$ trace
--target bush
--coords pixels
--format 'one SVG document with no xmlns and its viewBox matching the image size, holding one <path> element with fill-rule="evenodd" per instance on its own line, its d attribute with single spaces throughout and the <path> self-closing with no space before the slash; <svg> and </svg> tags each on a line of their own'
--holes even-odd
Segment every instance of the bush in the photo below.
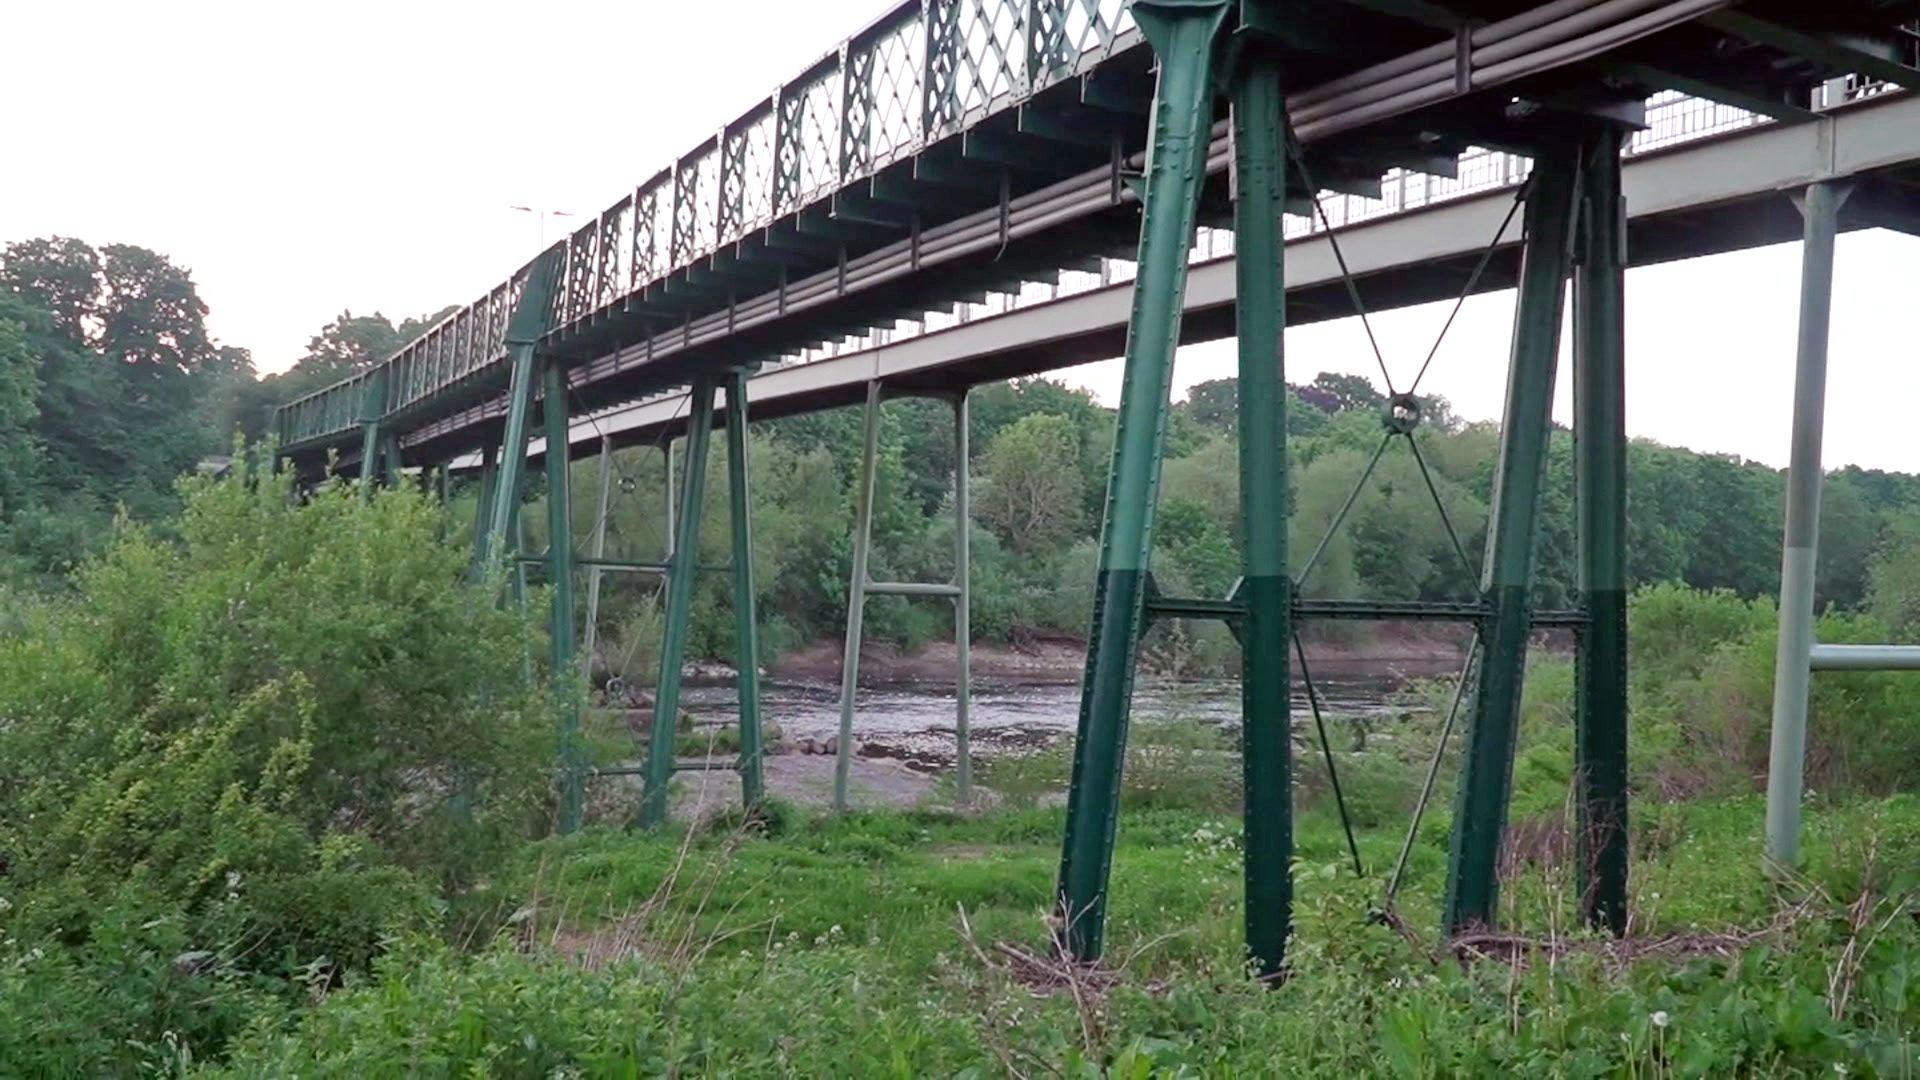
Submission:
<svg viewBox="0 0 1920 1080">
<path fill-rule="evenodd" d="M 544 811 L 551 748 L 549 699 L 521 683 L 527 624 L 496 607 L 491 589 L 465 584 L 467 553 L 436 541 L 443 520 L 433 501 L 406 487 L 364 501 L 345 484 L 296 502 L 285 476 L 247 471 L 231 480 L 187 483 L 178 544 L 124 524 L 107 552 L 77 574 L 74 595 L 22 613 L 28 632 L 0 644 L 0 849 L 6 853 L 8 911 L 0 919 L 13 948 L 82 957 L 115 950 L 157 984 L 191 976 L 289 987 L 303 969 L 330 979 L 369 963 L 390 933 L 436 926 L 445 902 L 463 897 Z M 120 1020 L 126 1039 L 156 1041 L 162 1031 L 225 1031 L 218 1021 L 180 1023 L 157 1004 Z M 174 935 L 165 945 L 126 945 L 130 910 Z M 187 994 L 178 1009 L 224 1010 L 223 995 Z M 0 1025 L 23 1022 L 16 997 Z"/>
</svg>

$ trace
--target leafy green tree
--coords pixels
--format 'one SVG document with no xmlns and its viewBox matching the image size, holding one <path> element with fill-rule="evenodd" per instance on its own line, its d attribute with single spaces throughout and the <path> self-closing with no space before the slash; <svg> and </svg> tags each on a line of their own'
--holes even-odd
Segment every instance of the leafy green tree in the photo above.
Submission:
<svg viewBox="0 0 1920 1080">
<path fill-rule="evenodd" d="M 1920 634 L 1920 512 L 1910 511 L 1893 518 L 1887 525 L 1868 571 L 1867 610 L 1903 640 L 1911 640 Z"/>
<path fill-rule="evenodd" d="M 976 512 L 1014 551 L 1029 554 L 1063 545 L 1080 534 L 1083 518 L 1078 484 L 1080 444 L 1078 434 L 1069 418 L 1047 414 L 1028 415 L 1000 432 L 987 450 L 984 473 L 987 482 L 976 503 Z"/>
<path fill-rule="evenodd" d="M 1377 411 L 1385 405 L 1386 398 L 1367 377 L 1358 375 L 1324 372 L 1316 376 L 1310 384 L 1313 390 L 1331 400 L 1333 406 L 1327 411 Z"/>
</svg>

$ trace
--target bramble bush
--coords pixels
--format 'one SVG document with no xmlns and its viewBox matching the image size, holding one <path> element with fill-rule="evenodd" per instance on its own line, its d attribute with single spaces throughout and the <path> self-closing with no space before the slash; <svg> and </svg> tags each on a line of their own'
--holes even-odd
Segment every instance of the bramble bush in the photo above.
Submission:
<svg viewBox="0 0 1920 1080">
<path fill-rule="evenodd" d="M 47 1072 L 129 1069 L 170 1031 L 180 1054 L 213 1049 L 232 1031 L 235 996 L 288 994 L 367 968 L 391 934 L 440 928 L 450 905 L 486 888 L 491 867 L 545 815 L 551 746 L 551 705 L 522 682 L 525 624 L 493 603 L 489 588 L 467 584 L 464 553 L 440 542 L 441 509 L 406 485 L 363 500 L 353 486 L 335 483 L 300 501 L 284 475 L 245 465 L 233 479 L 187 482 L 177 542 L 123 522 L 108 551 L 77 573 L 73 594 L 22 611 L 26 631 L 0 642 L 0 936 L 0 1055 L 35 1061 Z M 41 985 L 46 969 L 80 974 L 59 994 Z M 56 1004 L 64 1023 L 43 1022 Z"/>
</svg>

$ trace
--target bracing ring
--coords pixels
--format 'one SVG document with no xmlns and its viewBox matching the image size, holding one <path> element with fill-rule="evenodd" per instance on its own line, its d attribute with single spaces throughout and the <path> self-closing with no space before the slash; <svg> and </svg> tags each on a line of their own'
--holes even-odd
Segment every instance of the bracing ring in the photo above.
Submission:
<svg viewBox="0 0 1920 1080">
<path fill-rule="evenodd" d="M 1416 429 L 1420 421 L 1422 408 L 1420 400 L 1412 393 L 1396 393 L 1390 397 L 1385 406 L 1382 417 L 1383 425 L 1390 431 L 1397 434 L 1409 434 Z"/>
</svg>

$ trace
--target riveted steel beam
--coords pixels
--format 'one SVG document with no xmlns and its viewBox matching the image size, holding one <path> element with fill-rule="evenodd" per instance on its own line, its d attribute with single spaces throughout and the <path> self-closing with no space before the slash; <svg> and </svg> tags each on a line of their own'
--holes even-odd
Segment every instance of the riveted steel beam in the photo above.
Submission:
<svg viewBox="0 0 1920 1080">
<path fill-rule="evenodd" d="M 1571 143 L 1544 148 L 1535 163 L 1525 214 L 1526 228 L 1498 464 L 1490 512 L 1490 535 L 1480 589 L 1489 613 L 1480 630 L 1485 653 L 1475 697 L 1457 802 L 1443 925 L 1449 933 L 1496 923 L 1499 885 L 1498 860 L 1506 824 L 1528 634 L 1531 629 L 1530 592 L 1550 424 L 1553 387 L 1580 172 L 1579 148 Z"/>
<path fill-rule="evenodd" d="M 1083 682 L 1056 907 L 1068 952 L 1081 961 L 1100 956 L 1134 667 L 1145 614 L 1146 577 L 1173 360 L 1202 181 L 1205 175 L 1214 97 L 1213 62 L 1216 40 L 1232 5 L 1228 2 L 1137 1 L 1131 10 L 1160 60 L 1148 170 L 1145 178 L 1140 248 L 1115 444 L 1106 503 L 1092 627 Z"/>
<path fill-rule="evenodd" d="M 1577 634 L 1575 727 L 1576 895 L 1587 924 L 1617 934 L 1625 933 L 1627 913 L 1628 695 L 1626 521 L 1627 440 L 1624 413 L 1624 289 L 1626 209 L 1621 187 L 1621 132 L 1610 127 L 1601 129 L 1583 148 L 1580 231 L 1574 270 L 1573 349 L 1578 567 L 1578 588 L 1589 623 Z"/>
</svg>

